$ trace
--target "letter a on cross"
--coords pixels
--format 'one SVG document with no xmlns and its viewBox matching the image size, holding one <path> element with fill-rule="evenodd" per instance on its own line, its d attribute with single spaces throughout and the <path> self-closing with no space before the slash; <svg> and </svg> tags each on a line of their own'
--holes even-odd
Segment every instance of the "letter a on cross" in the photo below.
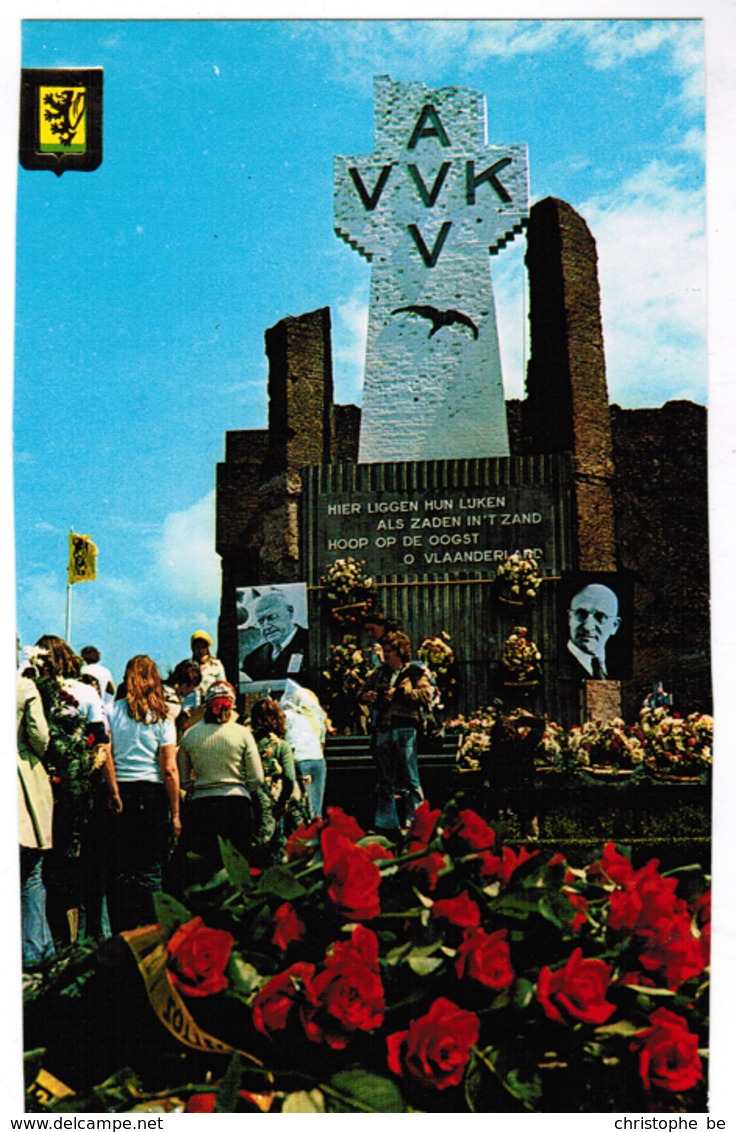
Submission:
<svg viewBox="0 0 736 1132">
<path fill-rule="evenodd" d="M 509 455 L 506 415 L 489 257 L 520 233 L 528 215 L 528 171 L 525 145 L 487 146 L 485 97 L 479 91 L 450 87 L 431 91 L 422 83 L 400 84 L 383 75 L 375 80 L 375 147 L 372 155 L 335 158 L 335 233 L 371 262 L 372 270 L 359 458 L 364 463 Z"/>
</svg>

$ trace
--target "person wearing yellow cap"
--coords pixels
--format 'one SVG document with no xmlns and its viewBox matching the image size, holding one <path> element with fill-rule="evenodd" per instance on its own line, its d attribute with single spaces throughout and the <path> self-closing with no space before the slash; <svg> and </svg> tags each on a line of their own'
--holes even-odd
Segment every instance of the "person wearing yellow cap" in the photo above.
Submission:
<svg viewBox="0 0 736 1132">
<path fill-rule="evenodd" d="M 200 684 L 184 702 L 184 708 L 198 707 L 203 701 L 210 686 L 217 681 L 226 681 L 227 677 L 222 662 L 210 653 L 213 642 L 208 633 L 199 629 L 192 634 L 190 641 L 193 660 L 199 665 L 201 676 Z M 191 703 L 187 702 L 192 699 Z"/>
</svg>

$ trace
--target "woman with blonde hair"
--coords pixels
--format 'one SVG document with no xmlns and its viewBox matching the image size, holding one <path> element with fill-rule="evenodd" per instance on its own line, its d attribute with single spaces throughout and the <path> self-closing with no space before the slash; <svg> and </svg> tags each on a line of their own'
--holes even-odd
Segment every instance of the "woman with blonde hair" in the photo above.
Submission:
<svg viewBox="0 0 736 1132">
<path fill-rule="evenodd" d="M 136 655 L 127 662 L 124 681 L 111 713 L 112 750 L 116 775 L 122 801 L 122 811 L 115 819 L 112 858 L 112 883 L 109 898 L 111 922 L 114 932 L 155 921 L 152 894 L 161 890 L 163 866 L 167 848 L 167 830 L 176 838 L 181 834 L 179 776 L 176 757 L 176 731 L 174 723 L 169 717 L 160 674 L 154 661 L 148 655 Z"/>
</svg>

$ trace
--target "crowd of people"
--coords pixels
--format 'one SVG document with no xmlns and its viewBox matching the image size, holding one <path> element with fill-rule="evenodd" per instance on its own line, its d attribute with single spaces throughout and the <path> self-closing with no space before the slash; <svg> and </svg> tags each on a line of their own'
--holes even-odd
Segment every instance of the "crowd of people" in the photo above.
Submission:
<svg viewBox="0 0 736 1132">
<path fill-rule="evenodd" d="M 174 895 L 223 867 L 223 848 L 226 842 L 258 869 L 281 861 L 289 834 L 322 814 L 326 783 L 325 741 L 330 724 L 315 692 L 292 677 L 277 681 L 273 693 L 246 697 L 247 717 L 238 715 L 236 694 L 205 630 L 191 635 L 191 653 L 162 678 L 153 658 L 140 654 L 130 658 L 118 688 L 95 647 L 85 647 L 78 657 L 59 636 L 42 635 L 20 666 L 17 684 L 17 731 L 20 821 L 23 967 L 30 972 L 54 957 L 59 946 L 123 931 L 156 920 L 153 895 L 164 890 Z M 392 840 L 408 828 L 424 797 L 418 766 L 419 742 L 440 696 L 433 674 L 424 662 L 413 659 L 410 638 L 392 621 L 374 610 L 364 618 L 366 672 L 340 689 L 367 718 L 375 777 L 374 832 Z M 522 711 L 518 717 L 500 718 L 492 736 L 493 780 L 526 793 L 544 722 Z M 531 797 L 518 810 L 525 836 L 538 836 Z"/>
<path fill-rule="evenodd" d="M 222 846 L 226 841 L 258 868 L 279 861 L 288 833 L 322 812 L 325 781 L 324 745 L 329 721 L 315 694 L 289 679 L 279 702 L 265 695 L 253 702 L 247 722 L 238 719 L 236 694 L 212 648 L 210 635 L 200 630 L 191 637 L 191 653 L 163 679 L 153 658 L 140 654 L 130 659 L 117 689 L 96 648 L 88 647 L 78 657 L 63 638 L 45 634 L 30 648 L 17 676 L 17 732 L 23 969 L 30 973 L 54 958 L 60 946 L 129 929 L 155 920 L 153 896 L 164 889 L 174 893 L 206 863 L 209 870 L 222 868 Z"/>
</svg>

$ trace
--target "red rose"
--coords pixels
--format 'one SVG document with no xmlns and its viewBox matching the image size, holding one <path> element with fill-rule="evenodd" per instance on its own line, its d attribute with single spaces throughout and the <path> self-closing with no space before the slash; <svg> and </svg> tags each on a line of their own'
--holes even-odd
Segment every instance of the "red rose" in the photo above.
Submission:
<svg viewBox="0 0 736 1132">
<path fill-rule="evenodd" d="M 312 1041 L 326 1044 L 335 1049 L 345 1049 L 355 1031 L 370 1031 L 382 1026 L 385 1010 L 384 994 L 378 967 L 378 940 L 373 932 L 358 924 L 350 941 L 336 944 L 327 958 L 324 967 L 306 986 L 307 1002 L 302 1008 L 301 1017 L 307 1037 Z"/>
<path fill-rule="evenodd" d="M 416 883 L 420 883 L 423 881 L 429 891 L 433 892 L 436 888 L 439 876 L 447 866 L 447 858 L 442 854 L 434 851 L 429 852 L 426 844 L 422 842 L 411 842 L 406 852 L 411 853 L 424 852 L 423 856 L 408 862 L 404 867 L 412 873 L 417 874 Z"/>
<path fill-rule="evenodd" d="M 460 812 L 451 824 L 445 828 L 444 835 L 446 840 L 460 841 L 466 852 L 478 852 L 489 849 L 495 844 L 496 838 L 495 831 L 473 810 L 467 809 Z"/>
<path fill-rule="evenodd" d="M 187 1101 L 185 1109 L 185 1113 L 213 1113 L 216 1105 L 216 1094 L 212 1092 L 192 1094 Z"/>
<path fill-rule="evenodd" d="M 550 1019 L 566 1024 L 568 1017 L 596 1025 L 604 1024 L 615 1010 L 615 1006 L 604 998 L 610 983 L 611 969 L 602 959 L 582 959 L 582 949 L 578 948 L 572 953 L 564 967 L 553 972 L 546 966 L 540 972 L 537 985 L 537 997 L 545 1013 Z"/>
<path fill-rule="evenodd" d="M 509 987 L 515 979 L 515 973 L 511 965 L 509 945 L 506 941 L 507 931 L 503 929 L 488 935 L 482 928 L 466 929 L 463 935 L 463 941 L 457 952 L 456 971 L 459 978 L 468 977 L 495 991 L 500 991 Z"/>
<path fill-rule="evenodd" d="M 457 1084 L 461 1081 L 470 1058 L 471 1049 L 478 1039 L 481 1025 L 476 1014 L 458 1007 L 448 999 L 440 997 L 435 1001 L 427 1014 L 409 1023 L 409 1029 L 389 1035 L 387 1039 L 389 1069 L 397 1075 L 408 1076 L 425 1085 L 441 1090 Z"/>
<path fill-rule="evenodd" d="M 700 940 L 693 935 L 690 917 L 687 911 L 683 910 L 667 921 L 662 921 L 653 929 L 643 930 L 638 934 L 648 936 L 645 948 L 640 957 L 641 965 L 650 971 L 661 971 L 670 990 L 677 990 L 681 983 L 700 974 L 704 967 L 704 959 Z"/>
<path fill-rule="evenodd" d="M 617 884 L 622 885 L 632 876 L 634 871 L 630 860 L 626 857 L 619 853 L 614 843 L 610 842 L 605 845 L 602 856 L 591 868 L 591 873 L 601 873 Z"/>
<path fill-rule="evenodd" d="M 327 824 L 333 829 L 350 839 L 351 841 L 356 842 L 365 837 L 365 831 L 360 827 L 355 818 L 348 814 L 339 807 L 327 807 Z"/>
<path fill-rule="evenodd" d="M 365 851 L 336 830 L 327 826 L 322 831 L 321 840 L 324 871 L 328 887 L 328 894 L 342 916 L 352 920 L 368 920 L 379 914 L 381 910 L 378 893 L 381 879 L 380 871 Z"/>
<path fill-rule="evenodd" d="M 477 904 L 470 897 L 464 889 L 459 896 L 449 899 L 438 900 L 432 905 L 431 913 L 434 918 L 447 920 L 451 924 L 465 928 L 477 927 L 480 923 L 480 910 Z"/>
<path fill-rule="evenodd" d="M 212 1092 L 198 1093 L 191 1095 L 187 1101 L 184 1113 L 214 1113 L 217 1097 L 216 1093 Z M 263 1106 L 263 1095 L 256 1095 L 244 1090 L 240 1090 L 237 1112 L 260 1112 L 267 1111 L 270 1104 Z"/>
<path fill-rule="evenodd" d="M 699 942 L 704 966 L 708 966 L 710 962 L 711 922 L 711 893 L 709 889 L 697 900 L 694 906 L 695 919 L 700 932 Z"/>
<path fill-rule="evenodd" d="M 306 929 L 305 925 L 291 903 L 287 902 L 278 907 L 273 916 L 275 928 L 271 943 L 283 950 L 287 950 L 290 944 L 300 939 L 304 936 Z"/>
<path fill-rule="evenodd" d="M 271 1037 L 274 1033 L 285 1029 L 292 1009 L 303 985 L 309 982 L 315 971 L 313 963 L 297 962 L 275 976 L 259 990 L 254 1000 L 252 1017 L 254 1026 L 267 1037 Z"/>
<path fill-rule="evenodd" d="M 327 953 L 324 960 L 324 967 L 343 965 L 347 963 L 361 963 L 379 971 L 379 951 L 378 938 L 372 930 L 365 928 L 361 925 L 357 925 L 353 930 L 348 940 L 338 941 L 332 944 Z"/>
<path fill-rule="evenodd" d="M 415 811 L 410 829 L 410 834 L 413 839 L 428 844 L 432 837 L 442 810 L 431 810 L 429 802 L 425 799 Z"/>
<path fill-rule="evenodd" d="M 382 860 L 393 860 L 395 854 L 377 841 L 367 841 L 361 847 L 364 853 L 373 861 Z"/>
<path fill-rule="evenodd" d="M 572 931 L 578 931 L 580 927 L 587 922 L 588 902 L 586 898 L 581 894 L 571 889 L 563 888 L 562 890 L 567 897 L 575 913 L 568 922 Z"/>
<path fill-rule="evenodd" d="M 172 980 L 179 990 L 192 997 L 204 997 L 220 992 L 228 986 L 228 980 L 224 973 L 235 941 L 229 932 L 208 928 L 203 922 L 201 917 L 196 917 L 178 928 L 168 942 L 167 947 L 170 959 L 169 969 Z"/>
<path fill-rule="evenodd" d="M 649 1015 L 650 1027 L 637 1033 L 629 1048 L 639 1054 L 639 1070 L 645 1089 L 649 1090 L 652 1085 L 674 1092 L 682 1091 L 693 1087 L 702 1077 L 702 1066 L 698 1051 L 698 1037 L 690 1032 L 684 1019 L 665 1008 L 659 1008 Z"/>
<path fill-rule="evenodd" d="M 623 890 L 611 893 L 608 925 L 617 930 L 629 930 L 638 931 L 654 926 L 661 921 L 667 921 L 685 908 L 684 902 L 674 895 L 678 880 L 674 878 L 663 878 L 658 871 L 658 860 L 652 859 L 641 869 L 631 873 L 623 879 Z"/>
<path fill-rule="evenodd" d="M 538 854 L 538 850 L 530 853 L 523 845 L 517 855 L 509 846 L 503 846 L 500 857 L 489 851 L 484 852 L 479 856 L 480 865 L 479 874 L 481 878 L 497 878 L 506 885 L 517 868 Z"/>
<path fill-rule="evenodd" d="M 312 855 L 318 844 L 319 832 L 323 824 L 322 820 L 318 818 L 308 825 L 301 825 L 290 835 L 286 842 L 285 851 L 288 860 L 297 860 Z"/>
</svg>

